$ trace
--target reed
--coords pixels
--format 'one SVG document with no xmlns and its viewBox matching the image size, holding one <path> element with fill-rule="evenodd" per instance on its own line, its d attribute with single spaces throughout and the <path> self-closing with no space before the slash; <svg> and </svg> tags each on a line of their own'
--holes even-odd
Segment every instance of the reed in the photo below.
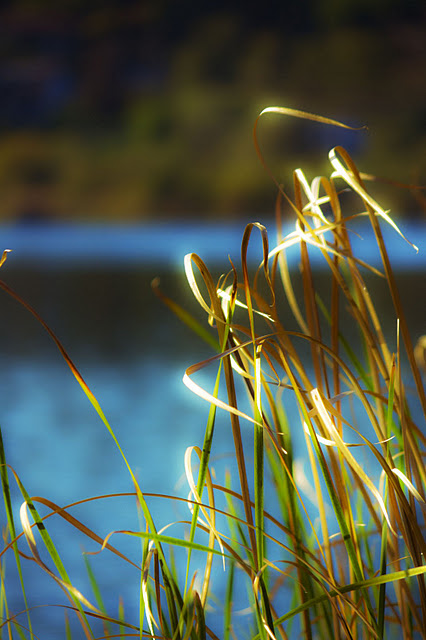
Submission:
<svg viewBox="0 0 426 640">
<path fill-rule="evenodd" d="M 308 181 L 301 169 L 294 170 L 292 198 L 277 181 L 276 228 L 277 240 L 271 248 L 267 229 L 259 223 L 248 223 L 242 239 L 240 265 L 231 262 L 228 273 L 216 280 L 196 253 L 185 256 L 185 272 L 194 297 L 205 313 L 206 325 L 160 290 L 158 280 L 153 283 L 155 293 L 214 350 L 211 357 L 186 369 L 184 384 L 208 403 L 204 441 L 186 450 L 185 469 L 189 487 L 188 499 L 170 496 L 162 497 L 188 508 L 189 517 L 158 530 L 149 505 L 155 497 L 143 492 L 100 406 L 56 336 L 30 306 L 1 281 L 2 288 L 24 305 L 45 327 L 117 445 L 134 485 L 141 525 L 137 531 L 116 531 L 103 539 L 70 514 L 71 505 L 59 506 L 43 498 L 30 498 L 15 471 L 9 469 L 0 446 L 3 494 L 8 523 L 2 558 L 0 612 L 7 637 L 33 637 L 29 592 L 22 578 L 22 590 L 29 605 L 25 618 L 7 607 L 7 572 L 2 568 L 6 552 L 12 553 L 20 574 L 24 559 L 21 544 L 25 537 L 33 560 L 57 582 L 69 599 L 67 615 L 74 613 L 86 638 L 143 637 L 175 639 L 222 638 L 283 639 L 296 637 L 328 639 L 426 638 L 425 533 L 426 496 L 425 447 L 426 399 L 421 376 L 422 346 L 413 347 L 391 263 L 382 234 L 382 225 L 389 225 L 406 241 L 387 211 L 380 206 L 365 187 L 371 176 L 360 173 L 348 153 L 341 146 L 330 150 L 331 175 Z M 50 517 L 62 518 L 102 548 L 102 554 L 115 553 L 125 562 L 133 562 L 111 543 L 118 534 L 140 539 L 139 580 L 139 621 L 127 621 L 123 605 L 117 618 L 109 615 L 88 562 L 96 605 L 73 586 L 47 529 Z M 360 219 L 367 221 L 381 259 L 382 269 L 375 268 L 353 253 L 350 234 Z M 223 477 L 218 477 L 213 456 L 218 418 L 227 412 L 235 449 Z M 259 120 L 269 114 L 307 118 L 324 125 L 345 126 L 329 119 L 273 106 L 261 112 L 254 129 L 255 147 L 264 164 L 258 140 Z M 380 309 L 376 307 L 371 284 L 388 289 L 394 316 L 385 320 L 393 329 L 388 337 Z M 24 496 L 19 516 L 23 532 L 19 535 L 11 503 L 9 485 L 11 473 Z M 216 368 L 211 390 L 197 384 L 197 372 L 207 367 Z M 260 267 L 252 271 L 248 259 L 255 233 L 260 240 Z M 312 258 L 314 251 L 322 256 L 328 275 L 319 285 Z M 287 253 L 300 250 L 300 274 L 290 272 Z M 294 216 L 295 230 L 283 237 L 283 220 Z M 344 213 L 348 192 L 352 193 L 351 214 Z M 48 514 L 41 517 L 36 503 L 46 506 Z M 41 557 L 39 546 L 49 555 L 49 565 Z M 65 621 L 66 637 L 75 637 Z"/>
</svg>

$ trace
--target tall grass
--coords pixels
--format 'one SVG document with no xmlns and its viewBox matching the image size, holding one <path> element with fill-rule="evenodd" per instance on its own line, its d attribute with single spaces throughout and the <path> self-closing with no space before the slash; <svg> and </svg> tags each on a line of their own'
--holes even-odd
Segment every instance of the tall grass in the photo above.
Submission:
<svg viewBox="0 0 426 640">
<path fill-rule="evenodd" d="M 45 327 L 117 445 L 133 481 L 140 520 L 139 530 L 114 532 L 103 539 L 70 514 L 71 505 L 59 506 L 44 498 L 30 498 L 14 470 L 10 470 L 23 496 L 19 534 L 10 499 L 10 472 L 1 446 L 1 475 L 7 520 L 2 557 L 0 610 L 5 637 L 36 637 L 37 630 L 32 628 L 31 592 L 20 579 L 28 611 L 18 616 L 8 608 L 6 550 L 13 554 L 20 575 L 25 560 L 22 541 L 27 540 L 31 558 L 58 583 L 69 599 L 64 627 L 67 638 L 72 635 L 68 616 L 77 616 L 84 637 L 220 638 L 320 638 L 327 639 L 426 638 L 425 489 L 426 399 L 419 367 L 423 346 L 417 346 L 417 362 L 382 231 L 384 223 L 400 230 L 365 188 L 369 176 L 360 173 L 347 152 L 339 146 L 330 151 L 331 175 L 308 181 L 300 168 L 294 172 L 292 198 L 279 185 L 276 209 L 277 242 L 271 249 L 267 229 L 259 223 L 248 223 L 242 239 L 240 268 L 231 261 L 228 273 L 215 280 L 200 256 L 194 253 L 185 257 L 185 271 L 196 300 L 205 312 L 206 326 L 162 292 L 157 281 L 152 284 L 157 295 L 214 350 L 211 357 L 186 369 L 184 384 L 209 404 L 203 444 L 187 448 L 184 464 L 190 491 L 187 499 L 169 496 L 163 498 L 189 507 L 189 517 L 161 529 L 157 529 L 149 505 L 154 496 L 143 492 L 100 406 L 56 336 L 32 308 L 2 281 L 2 288 L 24 305 Z M 88 569 L 96 604 L 92 604 L 70 581 L 59 552 L 48 532 L 49 518 L 59 516 L 97 544 L 104 554 L 115 553 L 125 562 L 133 562 L 111 544 L 118 534 L 140 538 L 139 579 L 139 621 L 127 620 L 124 605 L 114 617 L 106 609 L 89 562 Z M 224 476 L 218 479 L 212 455 L 218 412 L 227 412 L 234 444 L 233 458 Z M 363 216 L 377 245 L 383 269 L 375 269 L 351 250 L 351 227 Z M 394 311 L 391 336 L 384 335 L 383 320 L 368 286 L 372 280 L 389 291 Z M 320 253 L 328 270 L 328 288 L 319 287 L 311 260 L 313 252 Z M 308 118 L 324 124 L 344 126 L 325 118 L 274 107 L 261 112 Z M 200 387 L 195 374 L 208 366 L 217 368 L 212 390 Z M 261 257 L 259 269 L 250 271 L 248 257 L 255 233 L 260 239 Z M 296 247 L 300 252 L 300 275 L 289 271 L 286 255 Z M 294 232 L 282 237 L 283 220 L 292 215 L 296 221 Z M 351 215 L 344 214 L 348 191 L 352 192 Z M 41 517 L 35 503 L 42 503 L 49 513 Z M 256 149 L 261 157 L 257 134 L 259 118 L 254 129 Z M 42 559 L 39 547 L 47 549 L 49 561 Z M 287 323 L 289 309 L 295 322 Z"/>
</svg>

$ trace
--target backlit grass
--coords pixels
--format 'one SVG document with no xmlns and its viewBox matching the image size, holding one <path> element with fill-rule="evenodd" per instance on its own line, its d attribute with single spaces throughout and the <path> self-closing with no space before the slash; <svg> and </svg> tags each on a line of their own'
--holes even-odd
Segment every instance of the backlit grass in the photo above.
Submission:
<svg viewBox="0 0 426 640">
<path fill-rule="evenodd" d="M 331 175 L 308 181 L 300 168 L 294 172 L 291 198 L 277 182 L 276 229 L 279 240 L 271 247 L 267 228 L 257 222 L 246 225 L 239 260 L 233 255 L 227 273 L 216 280 L 196 252 L 184 258 L 188 284 L 205 313 L 205 325 L 161 291 L 158 281 L 152 283 L 156 294 L 212 348 L 212 357 L 187 368 L 183 381 L 188 388 L 206 401 L 205 438 L 187 449 L 184 462 L 189 489 L 188 499 L 144 493 L 100 405 L 55 335 L 33 309 L 4 283 L 0 284 L 38 319 L 54 340 L 66 362 L 115 441 L 133 482 L 140 528 L 116 531 L 103 538 L 72 516 L 72 505 L 57 505 L 44 498 L 30 498 L 16 471 L 8 468 L 1 445 L 1 474 L 7 523 L 2 554 L 0 612 L 4 637 L 38 637 L 32 623 L 31 590 L 25 584 L 23 564 L 33 559 L 66 593 L 64 637 L 111 638 L 115 637 L 188 638 L 355 638 L 426 638 L 425 535 L 425 430 L 426 402 L 421 369 L 424 364 L 424 341 L 413 347 L 389 257 L 382 235 L 382 225 L 389 225 L 406 241 L 390 216 L 368 192 L 363 176 L 341 146 L 330 150 Z M 94 594 L 82 594 L 71 581 L 61 558 L 61 541 L 53 541 L 48 531 L 51 518 L 62 518 L 101 550 L 106 564 L 110 553 L 133 565 L 138 576 L 139 619 L 127 618 L 125 602 L 119 601 L 116 615 L 107 610 L 88 556 L 86 565 Z M 368 223 L 382 262 L 380 270 L 372 267 L 351 249 L 351 229 L 362 216 Z M 233 460 L 227 459 L 225 472 L 214 462 L 215 436 L 219 414 L 227 415 L 234 445 Z M 8 563 L 16 563 L 27 610 L 15 613 L 8 606 Z M 389 291 L 394 315 L 385 324 L 394 328 L 389 337 L 369 287 L 371 281 Z M 181 506 L 182 519 L 158 529 L 150 506 L 157 500 Z M 265 110 L 258 118 L 271 114 L 312 119 L 320 125 L 344 126 L 326 118 L 274 107 Z M 140 551 L 136 562 L 113 545 L 121 536 L 138 539 Z M 328 288 L 318 287 L 311 257 L 319 251 L 328 271 Z M 300 252 L 300 280 L 289 270 L 286 255 L 296 247 Z M 9 484 L 13 479 L 23 495 L 19 514 L 13 512 Z M 215 372 L 210 389 L 199 386 L 196 373 L 207 367 Z M 351 190 L 357 211 L 346 216 L 343 201 Z M 248 254 L 255 247 L 260 253 L 258 270 L 249 269 Z M 283 219 L 295 218 L 294 232 L 282 237 Z M 257 120 L 254 131 L 256 149 L 262 159 Z M 290 309 L 295 323 L 286 327 L 284 308 Z M 82 630 L 72 631 L 70 617 L 76 617 Z M 112 496 L 100 496 L 77 503 L 86 505 Z"/>
</svg>

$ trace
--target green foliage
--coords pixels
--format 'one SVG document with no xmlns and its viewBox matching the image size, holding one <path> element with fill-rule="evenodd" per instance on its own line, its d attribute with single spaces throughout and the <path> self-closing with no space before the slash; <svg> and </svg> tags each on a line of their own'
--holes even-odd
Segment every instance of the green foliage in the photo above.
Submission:
<svg viewBox="0 0 426 640">
<path fill-rule="evenodd" d="M 136 220 L 167 214 L 218 216 L 263 214 L 270 209 L 270 190 L 259 173 L 248 130 L 261 105 L 286 103 L 332 114 L 349 121 L 369 122 L 374 135 L 358 138 L 350 151 L 366 171 L 378 166 L 382 177 L 417 184 L 424 184 L 425 132 L 423 70 L 426 64 L 424 3 L 419 0 L 301 0 L 269 7 L 253 3 L 233 7 L 231 2 L 200 3 L 145 0 L 122 3 L 117 0 L 106 3 L 63 2 L 53 12 L 45 1 L 3 3 L 0 9 L 4 38 L 0 54 L 4 99 L 0 105 L 0 186 L 2 194 L 2 216 L 8 219 L 30 216 L 49 219 Z M 266 139 L 268 158 L 275 158 L 279 180 L 286 180 L 294 166 L 303 166 L 307 174 L 320 166 L 318 159 L 331 144 L 319 134 L 301 136 L 295 124 Z M 392 194 L 397 215 L 411 215 L 412 199 L 403 189 Z M 27 166 L 33 164 L 52 174 L 50 184 L 36 185 L 28 177 Z"/>
<path fill-rule="evenodd" d="M 125 604 L 120 602 L 118 617 L 108 615 L 89 564 L 88 569 L 97 605 L 93 605 L 71 583 L 47 529 L 46 519 L 60 516 L 104 550 L 130 561 L 110 544 L 111 533 L 104 541 L 68 513 L 70 506 L 60 508 L 45 499 L 38 498 L 50 511 L 42 518 L 14 472 L 24 502 L 20 514 L 24 534 L 16 537 L 5 457 L 1 448 L 2 486 L 12 539 L 0 557 L 13 547 L 18 568 L 21 561 L 16 551 L 24 535 L 33 558 L 64 590 L 87 638 L 93 638 L 92 619 L 104 621 L 104 637 L 135 635 L 139 637 L 189 639 L 248 637 L 261 640 L 294 637 L 336 639 L 426 638 L 425 531 L 426 500 L 425 445 L 426 400 L 420 371 L 380 226 L 386 224 L 400 230 L 365 188 L 365 179 L 342 146 L 330 150 L 331 175 L 308 182 L 302 170 L 293 172 L 294 195 L 291 199 L 278 183 L 277 216 L 278 243 L 270 249 L 267 229 L 259 223 L 248 223 L 242 240 L 240 273 L 232 263 L 230 272 L 216 281 L 201 258 L 193 253 L 185 257 L 185 271 L 194 296 L 206 314 L 207 327 L 203 327 L 189 313 L 160 292 L 156 281 L 154 290 L 175 313 L 215 350 L 210 359 L 187 368 L 184 384 L 210 405 L 203 447 L 188 447 L 184 465 L 190 490 L 189 499 L 168 498 L 189 507 L 190 517 L 157 530 L 149 505 L 150 496 L 143 493 L 100 406 L 55 335 L 24 301 L 0 281 L 0 285 L 31 311 L 49 333 L 119 449 L 134 483 L 141 523 L 139 530 L 112 533 L 141 539 L 139 626 L 127 621 Z M 352 253 L 349 230 L 361 217 L 368 220 L 384 268 L 377 270 Z M 212 458 L 218 412 L 228 412 L 235 451 L 221 483 Z M 394 310 L 394 336 L 386 337 L 367 279 L 374 278 L 389 290 Z M 259 115 L 276 114 L 342 127 L 339 122 L 289 109 L 272 107 Z M 320 253 L 328 269 L 328 291 L 319 290 L 311 260 L 312 251 Z M 294 276 L 288 269 L 286 253 L 296 246 L 300 249 L 301 286 L 295 291 Z M 247 256 L 254 234 L 260 234 L 262 259 L 258 269 L 251 273 Z M 16 617 L 6 608 L 7 572 L 2 570 L 2 604 L 10 637 L 18 630 Z M 197 372 L 208 366 L 218 367 L 212 393 L 195 382 Z M 351 189 L 358 204 L 357 214 L 345 215 L 340 198 L 344 189 Z M 222 603 L 215 596 L 215 574 L 225 566 L 225 593 Z M 283 215 L 297 218 L 294 232 L 281 237 Z M 59 574 L 54 574 L 40 557 L 39 545 L 46 549 Z M 296 327 L 288 327 L 283 318 L 283 304 L 291 309 Z M 415 417 L 410 408 L 409 386 L 414 388 L 419 409 Z M 263 161 L 257 136 L 256 120 L 254 142 Z M 183 576 L 176 559 L 187 565 Z M 251 429 L 250 451 L 245 435 Z M 244 618 L 235 609 L 245 606 Z M 66 619 L 66 636 L 72 632 Z M 38 528 L 40 543 L 32 532 Z M 35 523 L 30 525 L 27 507 Z"/>
</svg>

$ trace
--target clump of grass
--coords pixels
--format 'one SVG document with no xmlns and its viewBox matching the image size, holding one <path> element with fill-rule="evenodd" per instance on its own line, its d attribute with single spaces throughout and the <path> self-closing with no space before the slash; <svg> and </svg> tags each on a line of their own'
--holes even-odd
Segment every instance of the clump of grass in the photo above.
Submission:
<svg viewBox="0 0 426 640">
<path fill-rule="evenodd" d="M 293 172 L 294 195 L 291 199 L 279 184 L 276 211 L 278 242 L 270 249 L 267 229 L 259 223 L 248 223 L 242 239 L 240 273 L 231 261 L 229 272 L 216 282 L 202 259 L 194 253 L 185 257 L 185 269 L 191 290 L 206 314 L 206 326 L 199 324 L 190 312 L 166 296 L 155 281 L 154 290 L 175 313 L 216 350 L 208 360 L 188 367 L 183 382 L 210 405 L 202 447 L 188 447 L 184 466 L 190 489 L 188 499 L 168 497 L 189 507 L 190 518 L 157 530 L 148 503 L 154 496 L 144 493 L 118 444 L 134 485 L 141 522 L 140 530 L 119 532 L 140 539 L 139 580 L 139 622 L 127 622 L 123 606 L 116 617 L 107 613 L 89 565 L 97 606 L 73 587 L 47 530 L 46 519 L 59 515 L 105 550 L 131 562 L 111 544 L 111 534 L 103 540 L 63 508 L 37 497 L 50 511 L 42 518 L 15 473 L 24 500 L 20 515 L 24 535 L 16 535 L 6 464 L 2 450 L 2 482 L 9 525 L 5 549 L 13 548 L 18 569 L 21 564 L 20 538 L 26 537 L 33 558 L 64 590 L 87 638 L 94 638 L 93 620 L 103 622 L 103 637 L 200 638 L 324 638 L 426 638 L 425 445 L 426 400 L 419 367 L 423 345 L 414 350 L 381 227 L 385 223 L 401 233 L 395 223 L 367 191 L 364 176 L 344 149 L 336 146 L 330 153 L 331 176 L 315 178 L 310 185 L 301 169 Z M 212 455 L 218 412 L 228 412 L 235 450 L 222 482 L 216 477 Z M 375 269 L 351 250 L 351 226 L 361 217 L 366 219 L 377 244 L 383 269 Z M 387 337 L 368 282 L 372 277 L 388 288 L 394 309 L 393 334 Z M 0 281 L 1 287 L 22 302 L 47 329 L 109 432 L 116 439 L 102 409 L 55 335 L 26 303 Z M 30 609 L 26 625 L 7 610 L 6 579 L 2 571 L 2 606 L 8 634 L 32 635 Z M 311 252 L 320 252 L 329 273 L 327 292 L 317 285 Z M 261 234 L 262 261 L 252 274 L 247 257 L 253 233 Z M 198 386 L 195 374 L 208 365 L 218 368 L 212 391 Z M 285 255 L 295 245 L 300 249 L 300 283 L 296 286 Z M 344 126 L 325 118 L 274 107 L 261 112 L 308 118 L 326 124 Z M 342 194 L 349 189 L 357 200 L 358 211 L 345 216 Z M 57 571 L 41 559 L 33 532 L 36 527 Z M 283 218 L 292 215 L 296 220 L 295 231 L 282 237 Z M 224 593 L 215 597 L 214 587 L 224 566 Z M 290 309 L 295 325 L 291 327 L 284 309 Z M 255 145 L 260 155 L 255 122 Z M 30 525 L 28 509 L 35 523 Z"/>
</svg>

